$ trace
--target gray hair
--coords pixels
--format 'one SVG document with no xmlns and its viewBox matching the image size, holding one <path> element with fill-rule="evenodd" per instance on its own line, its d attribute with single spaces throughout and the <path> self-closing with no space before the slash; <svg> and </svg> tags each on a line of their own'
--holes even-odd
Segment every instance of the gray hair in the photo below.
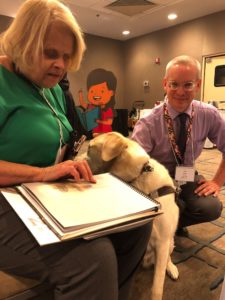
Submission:
<svg viewBox="0 0 225 300">
<path fill-rule="evenodd" d="M 202 78 L 201 77 L 201 66 L 198 60 L 190 56 L 186 55 L 182 55 L 174 58 L 170 61 L 169 62 L 166 67 L 165 77 L 167 77 L 168 73 L 168 72 L 172 66 L 177 65 L 181 65 L 194 66 L 196 68 L 197 78 L 198 79 Z"/>
</svg>

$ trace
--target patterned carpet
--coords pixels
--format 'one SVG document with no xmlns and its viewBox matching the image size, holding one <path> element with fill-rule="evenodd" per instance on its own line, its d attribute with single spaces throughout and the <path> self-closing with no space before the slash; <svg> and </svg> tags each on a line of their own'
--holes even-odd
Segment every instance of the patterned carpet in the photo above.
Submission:
<svg viewBox="0 0 225 300">
<path fill-rule="evenodd" d="M 219 300 L 222 287 L 222 283 L 225 272 L 225 187 L 221 190 L 220 199 L 223 203 L 224 209 L 221 217 L 217 221 L 192 226 L 188 228 L 190 234 L 188 238 L 184 237 L 176 237 L 175 240 L 176 247 L 173 253 L 173 261 L 177 264 L 180 275 L 178 281 L 173 281 L 167 275 L 165 283 L 163 300 Z M 130 300 L 150 300 L 150 292 L 153 274 L 153 269 L 145 270 L 140 268 L 137 273 L 133 285 Z M 221 154 L 215 149 L 205 149 L 198 160 L 196 166 L 197 170 L 208 179 L 212 178 L 221 158 Z"/>
</svg>

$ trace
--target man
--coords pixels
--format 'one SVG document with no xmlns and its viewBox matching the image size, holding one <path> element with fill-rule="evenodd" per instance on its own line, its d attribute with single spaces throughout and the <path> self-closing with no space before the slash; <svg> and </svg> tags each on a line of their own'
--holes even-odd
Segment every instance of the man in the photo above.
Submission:
<svg viewBox="0 0 225 300">
<path fill-rule="evenodd" d="M 183 235 L 187 234 L 186 226 L 214 220 L 220 216 L 222 208 L 222 204 L 217 197 L 221 187 L 225 181 L 225 122 L 215 107 L 193 99 L 199 90 L 201 85 L 200 72 L 200 63 L 192 57 L 183 55 L 175 58 L 167 64 L 165 76 L 163 80 L 163 86 L 166 93 L 165 101 L 160 105 L 153 108 L 150 114 L 139 120 L 136 125 L 132 135 L 132 139 L 136 140 L 146 151 L 151 157 L 157 160 L 165 166 L 180 187 L 180 194 L 177 203 L 180 209 L 180 218 L 178 228 L 178 234 Z M 202 151 L 206 138 L 209 138 L 223 154 L 221 162 L 213 179 L 208 181 L 198 175 L 195 169 L 195 161 Z"/>
</svg>

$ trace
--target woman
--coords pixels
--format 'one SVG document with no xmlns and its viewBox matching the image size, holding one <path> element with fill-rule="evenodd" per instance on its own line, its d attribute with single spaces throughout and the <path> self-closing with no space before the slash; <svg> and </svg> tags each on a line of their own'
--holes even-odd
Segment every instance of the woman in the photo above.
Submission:
<svg viewBox="0 0 225 300">
<path fill-rule="evenodd" d="M 72 129 L 66 117 L 66 110 L 63 93 L 57 83 L 61 80 L 67 71 L 77 70 L 80 64 L 85 47 L 81 32 L 77 23 L 69 9 L 57 0 L 27 0 L 21 7 L 14 21 L 1 38 L 1 49 L 4 55 L 0 59 L 0 167 L 0 186 L 4 187 L 24 182 L 41 181 L 51 181 L 66 176 L 72 177 L 77 181 L 83 178 L 88 181 L 95 182 L 87 162 L 62 161 L 64 149 L 68 141 Z M 40 247 L 1 194 L 0 203 L 0 269 L 16 275 L 24 276 L 48 282 L 53 288 L 55 299 L 80 299 L 95 299 L 104 300 L 127 299 L 130 280 L 144 253 L 149 234 L 149 225 L 137 229 L 89 241 L 78 239 L 56 244 Z"/>
</svg>

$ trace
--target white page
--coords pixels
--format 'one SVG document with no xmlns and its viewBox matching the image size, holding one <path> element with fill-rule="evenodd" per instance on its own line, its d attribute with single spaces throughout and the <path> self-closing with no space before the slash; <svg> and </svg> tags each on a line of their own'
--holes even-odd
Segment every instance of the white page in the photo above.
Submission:
<svg viewBox="0 0 225 300">
<path fill-rule="evenodd" d="M 108 219 L 112 219 L 148 210 L 153 208 L 157 205 L 145 196 L 136 192 L 129 186 L 113 176 L 107 173 L 95 176 L 97 183 L 93 184 L 85 182 L 77 183 L 73 182 L 65 183 L 62 187 L 61 183 L 27 183 L 26 186 L 33 191 L 50 213 L 61 223 L 63 227 L 75 226 L 103 221 Z"/>
<path fill-rule="evenodd" d="M 21 219 L 41 246 L 43 245 L 55 243 L 60 241 L 60 240 L 46 225 L 24 199 L 18 194 L 13 193 L 9 192 L 2 192 L 2 193 L 6 199 Z"/>
</svg>

